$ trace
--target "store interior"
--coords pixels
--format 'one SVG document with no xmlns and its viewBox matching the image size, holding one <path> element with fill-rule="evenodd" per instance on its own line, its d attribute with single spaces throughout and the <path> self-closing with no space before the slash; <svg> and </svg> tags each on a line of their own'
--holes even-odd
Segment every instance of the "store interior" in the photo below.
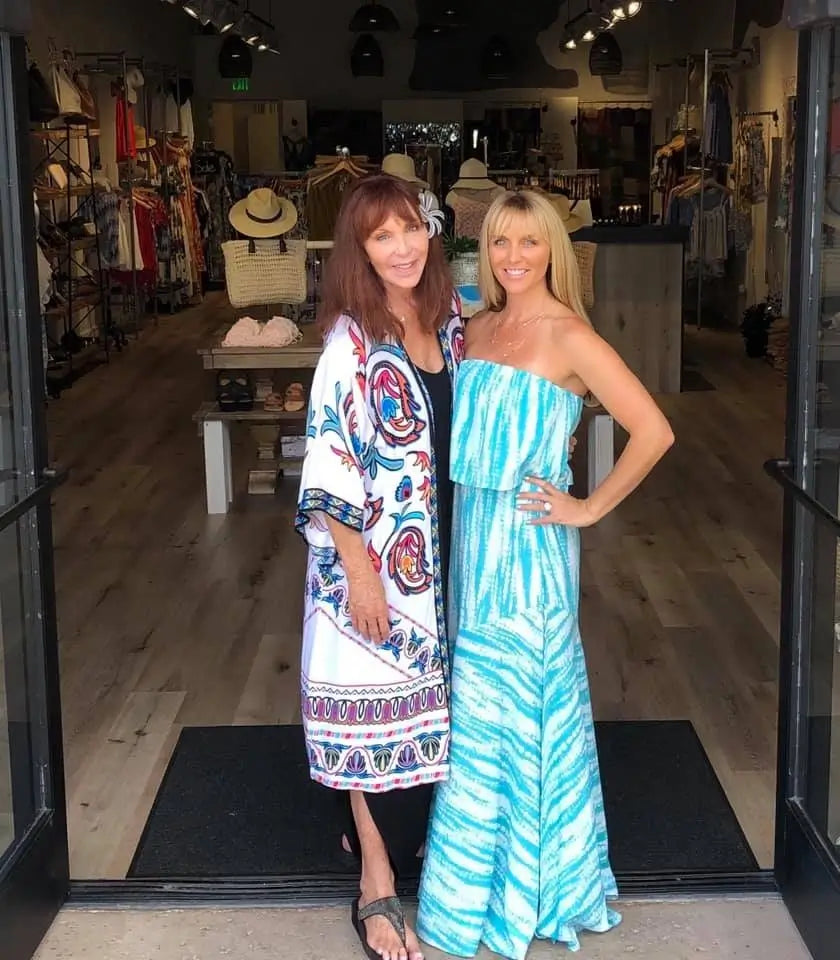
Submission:
<svg viewBox="0 0 840 960">
<path fill-rule="evenodd" d="M 655 395 L 672 422 L 677 444 L 638 492 L 582 539 L 581 619 L 618 874 L 746 874 L 774 864 L 782 497 L 761 466 L 783 451 L 788 336 L 789 216 L 796 113 L 797 36 L 782 23 L 780 2 L 656 0 L 640 3 L 534 2 L 515 8 L 501 2 L 314 0 L 306 5 L 145 0 L 33 0 L 33 28 L 27 39 L 32 126 L 29 135 L 37 212 L 37 255 L 51 460 L 70 472 L 54 498 L 54 535 L 71 876 L 78 880 L 352 874 L 325 806 L 306 790 L 298 673 L 305 549 L 292 528 L 308 388 L 318 353 L 315 316 L 335 218 L 345 183 L 383 167 L 424 180 L 447 214 L 447 252 L 468 314 L 479 307 L 474 279 L 476 223 L 499 189 L 532 186 L 551 194 L 571 229 L 593 323 Z M 621 431 L 593 405 L 585 411 L 572 466 L 581 494 L 623 442 Z M 254 217 L 285 226 L 253 234 Z"/>
</svg>

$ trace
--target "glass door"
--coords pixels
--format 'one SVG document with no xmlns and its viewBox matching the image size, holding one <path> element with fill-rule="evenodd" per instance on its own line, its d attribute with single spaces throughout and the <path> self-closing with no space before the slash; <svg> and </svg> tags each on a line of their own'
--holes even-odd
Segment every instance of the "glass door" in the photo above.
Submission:
<svg viewBox="0 0 840 960">
<path fill-rule="evenodd" d="M 840 26 L 823 25 L 800 34 L 796 166 L 792 197 L 791 330 L 785 458 L 767 463 L 767 470 L 785 490 L 780 692 L 779 779 L 776 864 L 778 882 L 790 910 L 815 960 L 837 958 L 837 917 L 840 912 Z"/>
<path fill-rule="evenodd" d="M 49 496 L 60 478 L 46 466 L 43 365 L 35 267 L 35 229 L 32 181 L 28 158 L 27 72 L 23 37 L 8 33 L 4 15 L 19 17 L 26 4 L 0 6 L 0 938 L 4 960 L 29 960 L 66 895 L 68 887 L 68 855 L 61 747 L 60 709 Z"/>
</svg>

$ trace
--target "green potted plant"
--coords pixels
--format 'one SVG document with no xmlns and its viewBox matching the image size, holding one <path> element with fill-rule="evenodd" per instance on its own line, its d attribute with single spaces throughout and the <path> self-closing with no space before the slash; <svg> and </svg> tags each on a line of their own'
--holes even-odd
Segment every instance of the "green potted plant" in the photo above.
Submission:
<svg viewBox="0 0 840 960">
<path fill-rule="evenodd" d="M 449 235 L 444 238 L 444 248 L 448 261 L 449 259 L 453 282 L 456 286 L 471 285 L 476 285 L 478 281 L 478 239 L 463 236 Z"/>
</svg>

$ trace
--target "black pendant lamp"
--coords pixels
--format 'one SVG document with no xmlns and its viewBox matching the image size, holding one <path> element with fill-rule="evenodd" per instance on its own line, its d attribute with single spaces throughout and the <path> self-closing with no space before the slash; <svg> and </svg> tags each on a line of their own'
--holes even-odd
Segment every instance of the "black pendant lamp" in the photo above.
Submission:
<svg viewBox="0 0 840 960">
<path fill-rule="evenodd" d="M 491 37 L 483 48 L 481 55 L 481 71 L 484 78 L 491 80 L 509 80 L 514 70 L 514 56 L 509 44 L 503 37 L 497 35 Z"/>
<path fill-rule="evenodd" d="M 370 34 L 362 34 L 356 41 L 351 52 L 351 72 L 354 77 L 382 77 L 384 73 L 384 61 L 381 49 L 375 37 Z"/>
<path fill-rule="evenodd" d="M 220 76 L 224 78 L 246 78 L 251 76 L 253 68 L 253 61 L 251 49 L 240 36 L 228 33 L 221 45 L 218 58 L 218 67 Z"/>
<path fill-rule="evenodd" d="M 613 76 L 621 73 L 623 66 L 623 56 L 618 43 L 613 33 L 604 31 L 597 35 L 590 48 L 589 61 L 590 73 L 594 76 Z"/>
<path fill-rule="evenodd" d="M 349 31 L 359 33 L 384 32 L 395 32 L 400 29 L 398 20 L 390 9 L 374 2 L 370 2 L 363 5 L 356 11 L 351 20 L 349 26 Z"/>
<path fill-rule="evenodd" d="M 468 7 L 464 0 L 435 0 L 427 5 L 428 9 L 422 20 L 426 23 L 447 28 L 462 28 L 468 26 L 470 20 Z"/>
</svg>

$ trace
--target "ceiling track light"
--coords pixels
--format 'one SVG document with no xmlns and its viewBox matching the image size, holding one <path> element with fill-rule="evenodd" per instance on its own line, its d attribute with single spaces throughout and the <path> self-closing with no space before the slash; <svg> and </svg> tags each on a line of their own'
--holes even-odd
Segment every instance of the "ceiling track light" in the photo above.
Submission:
<svg viewBox="0 0 840 960">
<path fill-rule="evenodd" d="M 239 17 L 238 10 L 238 5 L 232 0 L 214 0 L 212 7 L 212 12 L 211 21 L 221 35 L 230 31 L 235 25 Z"/>
<path fill-rule="evenodd" d="M 199 20 L 203 5 L 201 0 L 188 0 L 183 5 L 182 9 L 187 15 L 196 20 Z"/>
<path fill-rule="evenodd" d="M 633 0 L 627 4 L 627 13 L 628 17 L 633 17 L 637 15 L 640 11 L 643 5 L 641 0 Z"/>
</svg>

